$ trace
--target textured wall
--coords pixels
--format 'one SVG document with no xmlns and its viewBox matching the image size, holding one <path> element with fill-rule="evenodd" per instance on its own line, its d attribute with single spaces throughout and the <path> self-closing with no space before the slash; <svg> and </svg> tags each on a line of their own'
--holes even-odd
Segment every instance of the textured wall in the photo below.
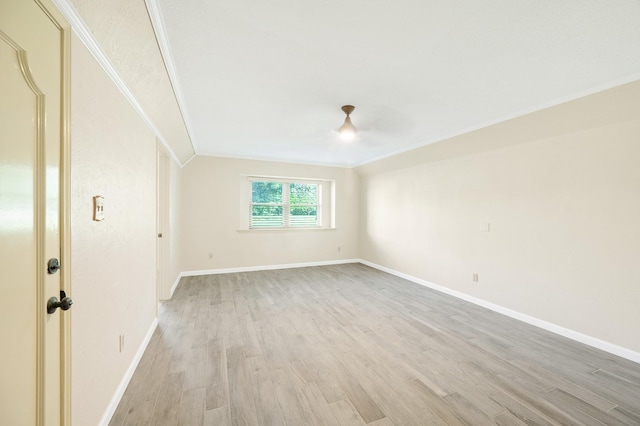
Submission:
<svg viewBox="0 0 640 426">
<path fill-rule="evenodd" d="M 358 179 L 353 170 L 347 169 L 270 162 L 209 157 L 196 157 L 182 170 L 181 183 L 181 254 L 183 271 L 295 263 L 358 258 Z M 248 219 L 248 203 L 250 198 L 249 185 L 243 190 L 243 184 L 247 182 L 247 175 L 255 175 L 328 179 L 336 181 L 336 230 L 240 231 L 245 213 Z"/>
<path fill-rule="evenodd" d="M 156 315 L 156 249 L 155 240 L 156 218 L 156 142 L 154 136 L 78 39 L 72 39 L 72 168 L 71 172 L 72 184 L 72 286 L 74 305 L 72 312 L 72 419 L 74 425 L 97 425 Z M 104 196 L 106 219 L 100 223 L 92 221 L 92 198 L 95 194 Z M 119 336 L 125 334 L 124 352 L 119 353 Z"/>
<path fill-rule="evenodd" d="M 162 58 L 151 22 L 144 1 L 115 0 L 105 1 L 81 0 L 70 0 L 84 22 L 91 30 L 93 36 L 136 98 L 140 105 L 172 149 L 179 160 L 183 163 L 193 156 L 194 150 Z"/>
<path fill-rule="evenodd" d="M 640 81 L 485 129 L 360 168 L 362 217 L 360 229 L 361 257 L 366 260 L 638 352 L 640 348 L 637 326 L 640 322 L 640 272 L 637 265 L 640 254 L 640 145 L 637 140 L 640 133 Z M 479 283 L 472 282 L 472 273 L 479 273 Z"/>
</svg>

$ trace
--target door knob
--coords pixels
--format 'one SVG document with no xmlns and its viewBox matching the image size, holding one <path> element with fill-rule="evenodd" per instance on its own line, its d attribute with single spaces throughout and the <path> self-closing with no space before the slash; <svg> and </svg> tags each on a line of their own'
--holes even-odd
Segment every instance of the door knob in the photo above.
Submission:
<svg viewBox="0 0 640 426">
<path fill-rule="evenodd" d="M 48 314 L 52 314 L 59 308 L 65 311 L 70 309 L 73 302 L 71 298 L 64 296 L 61 301 L 56 297 L 52 297 L 48 300 L 47 305 L 47 310 Z"/>
</svg>

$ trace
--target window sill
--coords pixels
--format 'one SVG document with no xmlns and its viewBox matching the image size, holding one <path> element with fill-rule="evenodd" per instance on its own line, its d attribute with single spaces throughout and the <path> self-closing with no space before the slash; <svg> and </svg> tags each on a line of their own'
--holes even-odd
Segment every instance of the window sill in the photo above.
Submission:
<svg viewBox="0 0 640 426">
<path fill-rule="evenodd" d="M 336 230 L 336 227 L 321 227 L 305 228 L 301 227 L 299 228 L 257 228 L 237 229 L 237 232 L 241 233 L 260 232 L 290 232 L 311 231 L 329 231 Z"/>
</svg>

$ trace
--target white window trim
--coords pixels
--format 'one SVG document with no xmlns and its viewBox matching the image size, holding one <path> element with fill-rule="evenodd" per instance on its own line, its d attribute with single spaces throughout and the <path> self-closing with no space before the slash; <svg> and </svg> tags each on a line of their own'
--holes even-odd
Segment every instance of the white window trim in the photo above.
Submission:
<svg viewBox="0 0 640 426">
<path fill-rule="evenodd" d="M 313 229 L 322 228 L 322 191 L 323 185 L 322 181 L 305 179 L 298 179 L 255 177 L 250 177 L 249 206 L 249 229 L 254 230 L 277 229 Z M 293 206 L 315 206 L 317 214 L 317 226 L 290 226 L 290 219 L 291 217 L 290 212 L 291 208 L 290 199 L 290 184 L 313 184 L 317 185 L 317 203 L 309 204 L 296 204 Z M 252 220 L 252 207 L 255 205 L 278 206 L 282 206 L 283 226 L 271 227 L 257 227 L 251 226 Z M 252 194 L 251 190 L 253 182 L 274 182 L 282 184 L 282 203 L 253 203 Z"/>
<path fill-rule="evenodd" d="M 240 188 L 241 192 L 248 195 L 248 203 L 246 196 L 238 198 L 240 213 L 237 232 L 313 232 L 321 230 L 335 230 L 335 180 L 330 179 L 299 177 L 267 176 L 265 175 L 240 175 L 241 181 Z M 318 203 L 318 214 L 321 226 L 311 227 L 251 227 L 251 207 L 252 203 L 251 194 L 251 181 L 267 181 L 297 183 L 315 183 L 319 185 L 320 192 Z"/>
</svg>

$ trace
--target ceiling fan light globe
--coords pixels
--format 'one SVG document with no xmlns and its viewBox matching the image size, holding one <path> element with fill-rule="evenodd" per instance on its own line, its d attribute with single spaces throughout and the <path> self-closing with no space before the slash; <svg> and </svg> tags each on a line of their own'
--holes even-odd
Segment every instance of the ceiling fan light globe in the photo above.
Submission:
<svg viewBox="0 0 640 426">
<path fill-rule="evenodd" d="M 349 116 L 347 116 L 342 126 L 338 130 L 341 139 L 346 141 L 353 140 L 355 136 L 357 129 L 353 125 Z"/>
<path fill-rule="evenodd" d="M 347 130 L 339 131 L 339 135 L 342 140 L 345 141 L 351 141 L 355 139 L 355 131 L 348 129 Z"/>
</svg>

